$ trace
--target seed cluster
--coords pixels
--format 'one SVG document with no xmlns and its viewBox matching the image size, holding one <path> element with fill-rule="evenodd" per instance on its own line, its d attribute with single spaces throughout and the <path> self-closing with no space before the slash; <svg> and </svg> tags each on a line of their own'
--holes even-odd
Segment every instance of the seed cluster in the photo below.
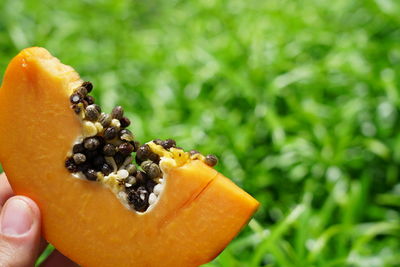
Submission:
<svg viewBox="0 0 400 267">
<path fill-rule="evenodd" d="M 95 104 L 95 99 L 89 95 L 93 88 L 91 82 L 84 82 L 80 87 L 76 88 L 70 97 L 71 107 L 78 116 L 82 119 L 83 135 L 82 139 L 73 146 L 71 156 L 67 157 L 65 164 L 67 170 L 91 181 L 114 181 L 119 190 L 118 194 L 123 196 L 130 206 L 137 211 L 144 212 L 151 205 L 155 203 L 163 187 L 163 176 L 159 165 L 160 161 L 160 155 L 154 152 L 148 144 L 141 145 L 135 138 L 132 132 L 127 127 L 132 123 L 124 114 L 122 106 L 116 106 L 110 114 L 103 112 L 99 105 Z M 193 150 L 188 153 L 177 147 L 175 140 L 171 139 L 164 140 L 156 139 L 152 141 L 166 151 L 179 151 L 179 155 L 186 152 L 193 159 L 201 159 L 211 167 L 217 164 L 217 158 L 213 155 L 202 156 L 198 151 Z M 135 158 L 135 166 L 133 153 L 136 153 Z M 116 179 L 108 179 L 112 176 Z"/>
</svg>

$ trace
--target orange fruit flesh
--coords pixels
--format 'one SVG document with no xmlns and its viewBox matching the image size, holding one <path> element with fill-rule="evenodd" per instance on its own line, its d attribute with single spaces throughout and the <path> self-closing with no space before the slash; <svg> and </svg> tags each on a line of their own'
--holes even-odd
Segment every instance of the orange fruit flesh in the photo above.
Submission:
<svg viewBox="0 0 400 267">
<path fill-rule="evenodd" d="M 42 48 L 29 48 L 24 50 L 13 59 L 7 69 L 0 92 L 0 160 L 16 194 L 25 195 L 33 199 L 41 209 L 44 237 L 65 255 L 82 266 L 196 266 L 208 262 L 218 255 L 247 222 L 258 206 L 258 202 L 228 179 L 199 160 L 188 161 L 185 165 L 171 169 L 165 176 L 165 186 L 156 205 L 146 213 L 140 214 L 124 207 L 112 192 L 99 183 L 73 178 L 64 165 L 65 158 L 77 137 L 82 133 L 81 123 L 70 107 L 69 97 L 73 89 L 82 84 L 79 76 L 73 69 L 62 64 Z"/>
</svg>

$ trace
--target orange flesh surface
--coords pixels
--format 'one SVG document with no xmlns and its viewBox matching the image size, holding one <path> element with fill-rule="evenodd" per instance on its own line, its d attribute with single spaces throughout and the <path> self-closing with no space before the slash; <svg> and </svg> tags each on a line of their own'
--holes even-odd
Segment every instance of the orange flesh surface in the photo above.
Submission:
<svg viewBox="0 0 400 267">
<path fill-rule="evenodd" d="M 198 266 L 211 260 L 219 254 L 247 222 L 259 205 L 257 201 L 218 172 L 198 160 L 190 161 L 181 167 L 173 168 L 166 174 L 164 190 L 154 208 L 147 213 L 139 214 L 124 207 L 110 190 L 98 183 L 73 178 L 64 166 L 64 161 L 75 140 L 82 132 L 81 123 L 70 107 L 69 97 L 73 89 L 79 86 L 81 82 L 78 74 L 71 68 L 62 64 L 42 48 L 29 48 L 22 51 L 12 60 L 7 69 L 0 92 L 0 161 L 16 194 L 25 195 L 33 199 L 39 205 L 42 215 L 44 237 L 66 256 L 83 266 Z"/>
</svg>

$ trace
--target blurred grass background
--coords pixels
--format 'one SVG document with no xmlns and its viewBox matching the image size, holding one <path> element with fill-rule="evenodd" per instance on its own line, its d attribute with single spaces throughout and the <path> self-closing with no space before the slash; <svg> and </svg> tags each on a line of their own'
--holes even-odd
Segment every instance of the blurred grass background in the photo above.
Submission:
<svg viewBox="0 0 400 267">
<path fill-rule="evenodd" d="M 218 258 L 207 266 L 400 266 L 400 185 L 399 180 L 400 142 L 399 130 L 400 2 L 395 0 L 337 1 L 240 0 L 160 1 L 98 0 L 66 1 L 2 0 L 0 4 L 0 70 L 3 74 L 8 62 L 22 48 L 35 45 L 46 47 L 65 63 L 73 66 L 83 77 L 96 85 L 95 96 L 106 110 L 117 104 L 123 105 L 133 122 L 132 128 L 140 140 L 174 137 L 181 146 L 215 154 L 220 158 L 218 169 L 258 199 L 262 204 L 255 218 Z"/>
</svg>

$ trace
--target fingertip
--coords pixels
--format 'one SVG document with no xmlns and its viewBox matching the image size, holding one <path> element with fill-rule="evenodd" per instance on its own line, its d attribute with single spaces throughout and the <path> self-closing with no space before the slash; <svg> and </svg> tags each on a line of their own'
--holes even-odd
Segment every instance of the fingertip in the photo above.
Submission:
<svg viewBox="0 0 400 267">
<path fill-rule="evenodd" d="M 24 196 L 13 196 L 7 200 L 1 211 L 0 218 L 0 266 L 31 266 L 35 261 L 38 256 L 41 232 L 40 225 L 40 212 L 38 207 L 34 201 Z"/>
<path fill-rule="evenodd" d="M 18 200 L 22 201 L 26 203 L 30 209 L 32 218 L 34 222 L 34 224 L 40 224 L 40 216 L 41 216 L 39 207 L 37 205 L 33 200 L 28 197 L 20 195 L 17 195 L 10 198 L 8 199 L 6 203 L 11 200 Z"/>
<path fill-rule="evenodd" d="M 33 236 L 36 238 L 40 229 L 40 212 L 35 202 L 28 198 L 24 196 L 13 196 L 7 200 L 1 212 L 0 219 L 0 230 L 3 235 L 9 237 L 20 238 L 23 236 Z"/>
</svg>

